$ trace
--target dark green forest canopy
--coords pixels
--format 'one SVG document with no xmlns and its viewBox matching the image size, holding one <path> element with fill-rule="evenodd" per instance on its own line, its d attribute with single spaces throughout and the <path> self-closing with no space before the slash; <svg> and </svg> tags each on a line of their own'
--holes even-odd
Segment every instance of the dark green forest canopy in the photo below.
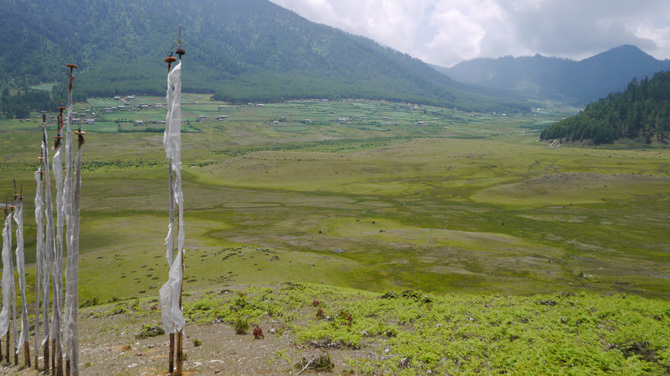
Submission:
<svg viewBox="0 0 670 376">
<path fill-rule="evenodd" d="M 623 93 L 611 94 L 595 103 L 590 104 L 578 115 L 565 119 L 545 129 L 541 134 L 542 140 L 557 139 L 574 142 L 591 141 L 595 144 L 610 143 L 621 138 L 627 138 L 636 139 L 642 137 L 646 143 L 651 143 L 654 139 L 662 143 L 667 144 L 670 133 L 670 72 L 661 72 L 654 75 L 651 79 L 645 78 L 639 82 L 634 79 Z"/>
<path fill-rule="evenodd" d="M 31 111 L 54 111 L 60 103 L 56 100 L 56 96 L 44 91 L 31 90 L 18 92 L 16 95 L 11 95 L 8 88 L 5 86 L 0 94 L 0 111 L 5 117 L 10 119 L 15 118 L 28 118 Z"/>
<path fill-rule="evenodd" d="M 187 0 L 183 1 L 119 0 L 112 2 L 97 0 L 0 0 L 3 7 L 0 28 L 3 37 L 0 41 L 0 79 L 15 89 L 46 82 L 65 82 L 67 74 L 64 64 L 72 59 L 79 66 L 77 88 L 83 95 L 103 97 L 127 94 L 163 95 L 165 91 L 165 64 L 163 60 L 177 44 L 177 24 L 183 25 L 182 46 L 186 51 L 183 91 L 215 94 L 215 98 L 232 102 L 262 101 L 274 102 L 292 99 L 321 98 L 335 99 L 348 98 L 380 99 L 452 106 L 470 110 L 515 112 L 528 110 L 528 104 L 520 100 L 471 92 L 417 59 L 380 45 L 369 39 L 352 35 L 330 27 L 313 23 L 266 0 Z"/>
</svg>

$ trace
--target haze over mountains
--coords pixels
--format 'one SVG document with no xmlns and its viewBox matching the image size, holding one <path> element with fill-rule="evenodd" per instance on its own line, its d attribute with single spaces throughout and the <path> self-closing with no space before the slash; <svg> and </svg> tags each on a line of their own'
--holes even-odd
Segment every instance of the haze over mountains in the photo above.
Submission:
<svg viewBox="0 0 670 376">
<path fill-rule="evenodd" d="M 652 76 L 658 72 L 670 69 L 670 60 L 658 60 L 634 46 L 624 45 L 583 60 L 579 61 L 544 56 L 520 57 L 481 58 L 462 62 L 451 68 L 435 67 L 441 72 L 458 81 L 494 88 L 513 90 L 527 97 L 552 99 L 582 106 L 606 96 L 610 93 L 624 90 L 633 78 L 641 79 Z"/>
</svg>

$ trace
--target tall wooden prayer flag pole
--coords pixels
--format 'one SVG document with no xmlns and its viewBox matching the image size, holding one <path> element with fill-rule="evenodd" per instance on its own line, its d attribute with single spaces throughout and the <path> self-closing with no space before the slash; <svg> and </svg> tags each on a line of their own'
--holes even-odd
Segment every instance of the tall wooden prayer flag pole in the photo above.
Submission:
<svg viewBox="0 0 670 376">
<path fill-rule="evenodd" d="M 171 334 L 170 338 L 169 365 L 171 374 L 174 370 L 174 349 L 176 345 L 176 375 L 182 376 L 183 372 L 183 349 L 182 332 L 185 321 L 182 310 L 183 264 L 184 259 L 183 252 L 184 239 L 183 212 L 183 194 L 181 184 L 181 111 L 180 107 L 181 87 L 181 57 L 186 53 L 181 47 L 181 25 L 179 31 L 179 45 L 176 52 L 179 56 L 179 63 L 172 69 L 172 64 L 177 60 L 172 54 L 164 60 L 168 65 L 168 86 L 166 96 L 168 111 L 166 119 L 166 128 L 163 142 L 169 164 L 170 206 L 170 220 L 166 242 L 166 256 L 170 269 L 168 282 L 164 284 L 160 290 L 161 306 L 163 322 L 166 332 Z M 177 213 L 176 233 L 177 237 L 177 254 L 174 253 L 175 220 L 174 222 L 175 208 Z M 176 336 L 176 344 L 174 340 Z"/>
<path fill-rule="evenodd" d="M 84 136 L 85 132 L 81 130 L 81 126 L 79 126 L 77 131 L 72 132 L 71 124 L 72 96 L 72 83 L 74 80 L 72 73 L 77 66 L 73 64 L 68 64 L 70 71 L 70 105 L 68 117 L 69 123 L 68 132 L 77 135 L 77 156 L 74 164 L 73 199 L 67 203 L 72 205 L 71 211 L 72 215 L 71 222 L 68 227 L 68 236 L 70 240 L 68 247 L 67 284 L 66 331 L 66 337 L 67 341 L 66 345 L 68 356 L 68 374 L 75 376 L 79 376 L 78 337 L 78 283 L 79 239 L 81 181 L 82 149 L 84 142 Z"/>
<path fill-rule="evenodd" d="M 166 238 L 166 248 L 168 263 L 169 267 L 172 265 L 174 249 L 174 237 L 173 233 L 174 223 L 174 212 L 175 206 L 174 195 L 174 191 L 173 187 L 174 183 L 173 165 L 170 161 L 168 164 L 169 184 L 169 228 L 168 235 Z M 174 373 L 174 359 L 175 339 L 175 335 L 174 331 L 170 331 L 169 336 L 169 372 Z M 166 57 L 165 61 L 168 65 L 168 75 L 170 72 L 173 64 L 177 60 L 173 55 L 171 50 L 170 56 Z"/>
<path fill-rule="evenodd" d="M 63 376 L 63 351 L 62 328 L 62 312 L 63 308 L 62 291 L 63 278 L 62 274 L 63 256 L 63 230 L 65 215 L 64 194 L 63 167 L 63 158 L 64 148 L 62 144 L 64 139 L 63 132 L 65 125 L 63 114 L 66 107 L 59 106 L 59 129 L 56 137 L 55 146 L 55 153 L 53 157 L 52 168 L 56 185 L 56 214 L 55 241 L 51 272 L 54 286 L 53 291 L 53 304 L 50 336 L 52 344 L 52 352 L 51 363 L 52 375 Z"/>
</svg>

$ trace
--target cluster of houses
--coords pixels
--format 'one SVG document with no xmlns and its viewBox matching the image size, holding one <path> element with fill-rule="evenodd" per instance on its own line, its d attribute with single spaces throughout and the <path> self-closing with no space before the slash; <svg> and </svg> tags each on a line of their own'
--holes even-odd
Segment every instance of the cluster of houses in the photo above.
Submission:
<svg viewBox="0 0 670 376">
<path fill-rule="evenodd" d="M 124 98 L 127 100 L 133 100 L 137 97 L 134 95 L 130 95 Z M 121 96 L 116 96 L 115 95 L 114 100 L 119 101 L 123 101 L 125 102 Z"/>
<path fill-rule="evenodd" d="M 142 126 L 146 124 L 144 123 L 153 124 L 158 124 L 165 125 L 166 123 L 166 121 L 155 121 L 157 120 L 146 121 L 138 120 L 134 122 L 136 126 Z M 182 121 L 182 124 L 186 122 Z"/>
<path fill-rule="evenodd" d="M 105 113 L 111 113 L 117 111 L 125 111 L 138 109 L 142 110 L 151 109 L 155 109 L 159 110 L 164 108 L 164 105 L 160 103 L 152 104 L 154 105 L 148 104 L 135 104 L 131 105 L 124 102 L 126 104 L 122 105 L 113 107 L 108 107 L 103 109 Z"/>
<path fill-rule="evenodd" d="M 72 113 L 72 124 L 79 125 L 83 124 L 87 124 L 91 125 L 95 124 L 95 118 L 92 117 L 95 116 L 95 113 L 92 113 L 90 109 L 86 109 L 83 115 L 88 116 L 82 120 L 79 116 L 81 115 L 79 113 L 75 112 Z"/>
</svg>

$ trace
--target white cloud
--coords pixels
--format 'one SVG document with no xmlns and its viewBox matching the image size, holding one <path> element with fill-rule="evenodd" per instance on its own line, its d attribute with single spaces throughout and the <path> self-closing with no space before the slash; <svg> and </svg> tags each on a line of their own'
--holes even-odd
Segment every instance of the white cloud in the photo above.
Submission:
<svg viewBox="0 0 670 376">
<path fill-rule="evenodd" d="M 573 58 L 583 58 L 623 44 L 634 44 L 658 58 L 670 58 L 670 8 L 665 0 L 642 0 L 634 2 L 627 0 L 363 0 L 270 0 L 279 5 L 292 10 L 308 19 L 373 39 L 382 44 L 412 55 L 431 63 L 449 66 L 465 59 L 511 55 L 531 55 L 536 53 Z"/>
<path fill-rule="evenodd" d="M 670 59 L 670 27 L 656 28 L 642 26 L 637 29 L 635 33 L 638 37 L 655 42 L 656 48 L 650 48 L 647 52 L 660 59 Z"/>
</svg>

